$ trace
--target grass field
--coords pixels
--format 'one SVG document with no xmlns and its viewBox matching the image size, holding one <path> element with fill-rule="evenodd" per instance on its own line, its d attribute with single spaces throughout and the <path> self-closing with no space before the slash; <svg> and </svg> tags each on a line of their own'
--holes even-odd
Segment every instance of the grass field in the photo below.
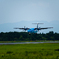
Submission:
<svg viewBox="0 0 59 59">
<path fill-rule="evenodd" d="M 59 59 L 59 43 L 43 43 L 41 44 L 23 44 L 9 45 L 0 45 L 0 59 Z"/>
<path fill-rule="evenodd" d="M 52 40 L 37 40 L 33 41 L 0 41 L 0 43 L 10 43 L 21 42 L 45 42 L 54 41 Z M 56 39 L 56 41 L 57 41 L 57 40 Z M 58 39 L 58 41 L 59 41 L 59 40 Z"/>
</svg>

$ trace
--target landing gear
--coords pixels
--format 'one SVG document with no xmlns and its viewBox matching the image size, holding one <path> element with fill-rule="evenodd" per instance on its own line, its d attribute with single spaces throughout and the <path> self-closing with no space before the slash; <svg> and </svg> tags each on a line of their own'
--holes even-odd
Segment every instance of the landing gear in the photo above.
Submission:
<svg viewBox="0 0 59 59">
<path fill-rule="evenodd" d="M 28 34 L 31 35 L 31 33 Z"/>
</svg>

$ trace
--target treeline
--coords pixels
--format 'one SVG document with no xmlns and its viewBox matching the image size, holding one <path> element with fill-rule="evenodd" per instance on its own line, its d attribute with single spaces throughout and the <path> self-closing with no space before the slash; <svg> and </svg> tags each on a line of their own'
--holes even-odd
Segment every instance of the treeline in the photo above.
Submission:
<svg viewBox="0 0 59 59">
<path fill-rule="evenodd" d="M 25 32 L 7 32 L 5 33 L 1 32 L 0 35 L 0 41 L 32 41 L 30 40 L 34 41 L 38 40 L 36 41 L 43 40 L 59 40 L 59 33 L 55 33 L 52 31 L 48 32 L 50 33 L 43 34 L 45 33 L 33 34 L 29 35 L 29 33 Z"/>
</svg>

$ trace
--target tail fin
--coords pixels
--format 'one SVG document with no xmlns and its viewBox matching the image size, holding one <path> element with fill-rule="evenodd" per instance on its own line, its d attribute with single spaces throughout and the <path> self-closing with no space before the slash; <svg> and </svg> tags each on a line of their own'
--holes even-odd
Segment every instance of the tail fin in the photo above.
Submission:
<svg viewBox="0 0 59 59">
<path fill-rule="evenodd" d="M 42 23 L 31 23 L 33 24 L 37 24 L 37 28 L 38 28 L 38 24 L 44 24 Z"/>
</svg>

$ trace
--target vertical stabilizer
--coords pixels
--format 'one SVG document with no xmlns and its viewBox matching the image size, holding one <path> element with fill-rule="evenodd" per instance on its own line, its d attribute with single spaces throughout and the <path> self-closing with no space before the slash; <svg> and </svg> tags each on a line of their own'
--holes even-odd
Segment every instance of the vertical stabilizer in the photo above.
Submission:
<svg viewBox="0 0 59 59">
<path fill-rule="evenodd" d="M 42 23 L 34 23 L 32 24 L 37 24 L 37 29 L 39 24 L 44 24 Z"/>
</svg>

